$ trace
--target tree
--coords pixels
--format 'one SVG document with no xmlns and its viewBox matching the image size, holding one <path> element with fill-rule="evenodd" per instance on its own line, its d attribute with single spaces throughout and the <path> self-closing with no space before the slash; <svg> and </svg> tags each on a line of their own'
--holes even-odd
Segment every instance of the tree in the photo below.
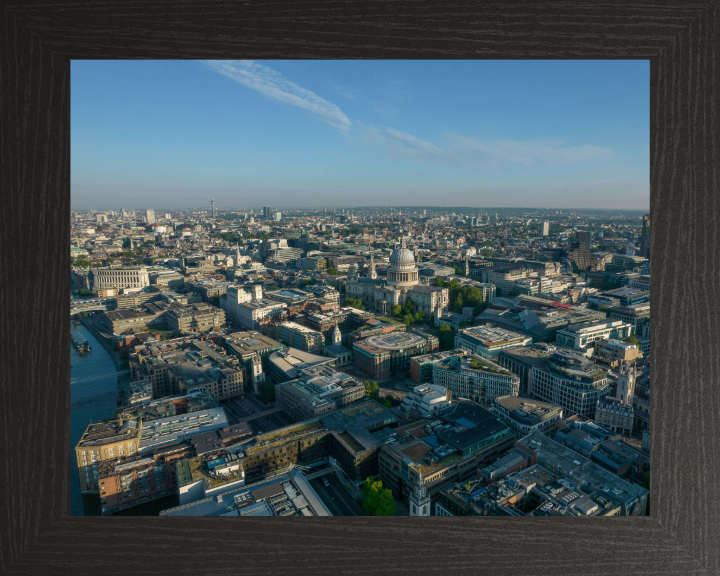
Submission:
<svg viewBox="0 0 720 576">
<path fill-rule="evenodd" d="M 365 498 L 362 506 L 365 513 L 370 516 L 391 516 L 395 513 L 396 507 L 391 490 L 383 488 L 382 481 L 374 481 L 372 477 L 368 477 L 363 486 L 363 494 Z"/>
<path fill-rule="evenodd" d="M 386 399 L 383 404 L 387 408 L 391 408 L 392 406 L 391 402 L 390 401 Z"/>
<path fill-rule="evenodd" d="M 304 281 L 303 279 L 302 286 L 305 287 L 311 285 L 315 283 L 315 280 L 311 279 L 305 279 Z"/>
<path fill-rule="evenodd" d="M 637 339 L 634 335 L 632 335 L 630 336 L 624 340 L 626 342 L 634 345 L 639 346 L 639 343 Z"/>
<path fill-rule="evenodd" d="M 436 334 L 438 338 L 441 351 L 442 350 L 450 350 L 454 345 L 455 335 L 453 330 L 448 324 L 443 324 L 439 329 Z"/>
<path fill-rule="evenodd" d="M 91 262 L 83 258 L 79 258 L 75 261 L 75 265 L 79 267 L 89 267 L 91 264 Z"/>
<path fill-rule="evenodd" d="M 402 314 L 402 307 L 398 304 L 399 305 L 394 305 L 391 312 L 393 316 L 400 317 Z"/>
<path fill-rule="evenodd" d="M 345 301 L 345 305 L 355 308 L 359 310 L 364 311 L 365 307 L 361 300 L 352 298 L 346 298 Z"/>
<path fill-rule="evenodd" d="M 403 321 L 407 328 L 408 327 L 413 323 L 413 315 L 409 314 L 405 314 L 403 317 Z"/>
<path fill-rule="evenodd" d="M 108 264 L 112 264 L 114 261 L 114 259 L 109 257 L 106 259 L 106 263 Z"/>
<path fill-rule="evenodd" d="M 439 287 L 443 287 L 445 283 L 443 278 L 439 276 L 435 278 L 433 282 L 433 286 Z"/>
<path fill-rule="evenodd" d="M 327 269 L 327 273 L 335 276 L 339 275 L 339 273 L 338 269 L 334 267 L 331 267 Z"/>
<path fill-rule="evenodd" d="M 406 314 L 412 314 L 414 311 L 414 304 L 411 298 L 409 297 L 408 297 L 405 302 L 404 306 L 404 310 Z"/>
<path fill-rule="evenodd" d="M 454 307 L 458 313 L 462 311 L 462 308 L 464 304 L 462 293 L 458 293 L 456 296 L 455 302 L 455 306 Z"/>
<path fill-rule="evenodd" d="M 365 396 L 375 400 L 380 400 L 379 392 L 380 388 L 376 381 L 364 381 L 363 383 L 365 390 Z"/>
</svg>

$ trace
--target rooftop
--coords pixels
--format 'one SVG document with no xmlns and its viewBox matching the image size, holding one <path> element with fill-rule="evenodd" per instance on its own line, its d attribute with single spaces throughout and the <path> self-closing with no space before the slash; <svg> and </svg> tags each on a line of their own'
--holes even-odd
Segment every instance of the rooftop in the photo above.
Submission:
<svg viewBox="0 0 720 576">
<path fill-rule="evenodd" d="M 294 470 L 266 480 L 226 492 L 222 494 L 160 512 L 160 516 L 327 516 L 331 515 L 300 471 Z"/>
<path fill-rule="evenodd" d="M 537 400 L 530 400 L 522 398 L 510 396 L 503 396 L 495 399 L 496 403 L 509 411 L 511 417 L 515 420 L 523 424 L 530 425 L 534 425 L 555 415 L 562 411 L 561 407 L 550 403 Z"/>
<path fill-rule="evenodd" d="M 273 352 L 269 357 L 272 363 L 285 373 L 291 378 L 299 377 L 301 370 L 315 365 L 324 364 L 331 362 L 335 362 L 336 359 L 317 355 L 306 352 L 293 348 L 286 348 Z"/>
<path fill-rule="evenodd" d="M 495 346 L 513 343 L 529 342 L 530 338 L 526 335 L 501 328 L 486 325 L 484 326 L 477 326 L 461 329 L 458 334 L 466 335 L 481 341 L 484 346 Z"/>
<path fill-rule="evenodd" d="M 371 336 L 363 341 L 355 344 L 356 346 L 364 344 L 381 350 L 401 350 L 415 346 L 425 341 L 420 335 L 408 332 L 393 332 L 388 334 L 379 334 Z"/>
</svg>

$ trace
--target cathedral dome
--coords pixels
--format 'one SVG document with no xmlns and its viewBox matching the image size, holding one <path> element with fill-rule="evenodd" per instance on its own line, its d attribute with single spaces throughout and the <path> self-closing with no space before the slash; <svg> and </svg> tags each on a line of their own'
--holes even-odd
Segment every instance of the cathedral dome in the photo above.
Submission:
<svg viewBox="0 0 720 576">
<path fill-rule="evenodd" d="M 414 264 L 415 260 L 414 256 L 412 252 L 406 248 L 399 248 L 394 251 L 391 255 L 389 259 L 390 263 L 407 264 Z"/>
<path fill-rule="evenodd" d="M 419 284 L 419 271 L 415 263 L 415 258 L 412 252 L 406 248 L 404 236 L 401 239 L 401 246 L 392 253 L 389 259 L 390 263 L 387 274 L 387 284 L 390 286 L 409 287 Z"/>
</svg>

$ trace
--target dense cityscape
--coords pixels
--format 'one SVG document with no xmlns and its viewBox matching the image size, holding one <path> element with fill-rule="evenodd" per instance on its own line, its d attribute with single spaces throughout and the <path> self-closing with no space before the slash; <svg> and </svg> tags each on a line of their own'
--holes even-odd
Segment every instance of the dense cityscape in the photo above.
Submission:
<svg viewBox="0 0 720 576">
<path fill-rule="evenodd" d="M 71 364 L 73 483 L 72 514 L 191 516 L 639 516 L 649 515 L 650 443 L 650 217 L 646 210 L 403 206 L 340 208 L 224 207 L 209 197 L 193 210 L 168 207 L 74 211 L 71 216 Z"/>
</svg>

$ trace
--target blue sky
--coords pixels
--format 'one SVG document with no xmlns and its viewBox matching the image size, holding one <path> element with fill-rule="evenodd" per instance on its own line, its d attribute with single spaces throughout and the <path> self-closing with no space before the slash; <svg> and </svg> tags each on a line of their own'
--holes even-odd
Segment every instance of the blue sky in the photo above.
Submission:
<svg viewBox="0 0 720 576">
<path fill-rule="evenodd" d="M 217 207 L 252 208 L 268 204 L 275 208 L 395 205 L 566 207 L 649 209 L 649 62 L 637 61 L 234 61 L 73 61 L 71 69 L 71 187 L 73 208 L 182 208 L 208 205 L 213 197 Z"/>
</svg>

